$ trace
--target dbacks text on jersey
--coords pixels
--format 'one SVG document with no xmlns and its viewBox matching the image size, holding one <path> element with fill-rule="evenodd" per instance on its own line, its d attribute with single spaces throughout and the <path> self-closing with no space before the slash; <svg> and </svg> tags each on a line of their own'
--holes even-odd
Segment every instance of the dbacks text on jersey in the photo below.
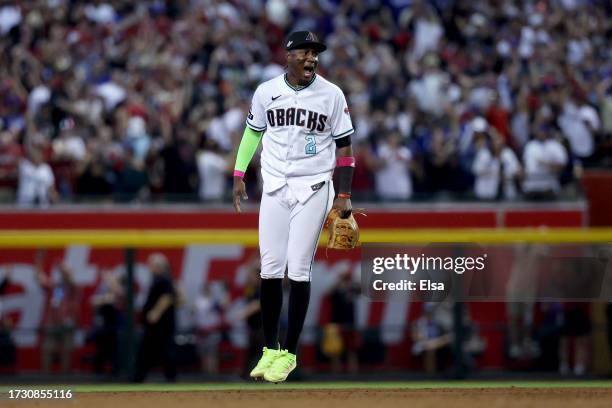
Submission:
<svg viewBox="0 0 612 408">
<path fill-rule="evenodd" d="M 268 126 L 272 127 L 293 126 L 298 126 L 307 128 L 312 132 L 316 131 L 321 132 L 326 128 L 327 116 L 316 112 L 300 108 L 295 108 L 282 108 L 270 109 L 266 111 Z"/>
</svg>

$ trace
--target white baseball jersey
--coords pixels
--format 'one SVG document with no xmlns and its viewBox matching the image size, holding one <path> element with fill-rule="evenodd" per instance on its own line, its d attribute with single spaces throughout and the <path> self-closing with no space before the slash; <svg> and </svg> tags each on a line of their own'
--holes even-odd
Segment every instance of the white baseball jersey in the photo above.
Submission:
<svg viewBox="0 0 612 408">
<path fill-rule="evenodd" d="M 307 86 L 297 89 L 291 85 L 283 74 L 259 85 L 254 94 L 246 123 L 254 131 L 265 131 L 262 142 L 263 148 L 261 159 L 264 193 L 270 193 L 288 185 L 299 201 L 304 202 L 320 187 L 319 183 L 331 179 L 335 165 L 335 140 L 349 135 L 354 132 L 346 100 L 340 88 L 316 74 Z"/>
</svg>

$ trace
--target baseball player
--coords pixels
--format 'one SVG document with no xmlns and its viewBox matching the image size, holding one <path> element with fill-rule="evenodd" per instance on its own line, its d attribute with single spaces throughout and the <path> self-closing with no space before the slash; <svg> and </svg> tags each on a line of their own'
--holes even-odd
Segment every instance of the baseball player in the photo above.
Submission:
<svg viewBox="0 0 612 408">
<path fill-rule="evenodd" d="M 259 242 L 261 261 L 261 309 L 265 342 L 261 359 L 249 375 L 253 378 L 262 378 L 271 382 L 283 382 L 296 366 L 296 351 L 309 303 L 312 264 L 323 225 L 332 204 L 345 218 L 351 215 L 351 185 L 355 163 L 352 151 L 350 136 L 354 131 L 344 95 L 340 88 L 317 74 L 318 54 L 327 49 L 312 32 L 298 31 L 290 34 L 286 41 L 286 73 L 259 85 L 254 94 L 245 129 L 238 151 L 234 174 L 233 197 L 235 210 L 240 213 L 240 198 L 247 199 L 243 177 L 260 141 L 262 141 L 261 167 L 263 186 L 259 217 Z M 281 348 L 278 340 L 279 322 L 283 298 L 282 281 L 285 275 L 287 269 L 290 282 L 287 335 Z M 339 193 L 336 198 L 332 180 L 334 169 L 337 173 Z"/>
</svg>

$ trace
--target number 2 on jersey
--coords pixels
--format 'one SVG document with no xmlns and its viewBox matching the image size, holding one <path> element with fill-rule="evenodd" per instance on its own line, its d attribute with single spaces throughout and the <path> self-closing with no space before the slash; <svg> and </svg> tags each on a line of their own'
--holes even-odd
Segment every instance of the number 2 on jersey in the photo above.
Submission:
<svg viewBox="0 0 612 408">
<path fill-rule="evenodd" d="M 305 154 L 309 155 L 313 155 L 316 154 L 316 144 L 315 139 L 313 135 L 310 135 L 305 138 L 307 142 L 305 146 Z"/>
</svg>

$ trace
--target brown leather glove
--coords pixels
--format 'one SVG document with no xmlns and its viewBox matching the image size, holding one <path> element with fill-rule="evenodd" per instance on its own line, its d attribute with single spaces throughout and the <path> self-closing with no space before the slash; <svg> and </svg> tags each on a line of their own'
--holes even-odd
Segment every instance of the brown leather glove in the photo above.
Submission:
<svg viewBox="0 0 612 408">
<path fill-rule="evenodd" d="M 346 218 L 341 218 L 340 212 L 333 208 L 328 215 L 325 225 L 328 229 L 329 235 L 327 246 L 328 249 L 342 249 L 347 250 L 352 249 L 359 245 L 359 227 L 352 213 Z"/>
</svg>

